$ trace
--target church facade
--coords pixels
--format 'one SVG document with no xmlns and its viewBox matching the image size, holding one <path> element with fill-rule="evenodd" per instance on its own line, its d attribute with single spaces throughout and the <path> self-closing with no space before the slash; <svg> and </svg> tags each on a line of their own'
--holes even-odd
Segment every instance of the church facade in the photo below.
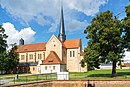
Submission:
<svg viewBox="0 0 130 87">
<path fill-rule="evenodd" d="M 19 57 L 18 73 L 19 72 L 30 72 L 34 74 L 47 73 L 66 72 L 64 71 L 75 72 L 86 72 L 87 70 L 87 68 L 86 67 L 82 68 L 80 62 L 83 58 L 82 46 L 82 42 L 81 39 L 66 40 L 66 36 L 65 32 L 64 23 L 63 9 L 61 9 L 60 29 L 58 37 L 56 35 L 52 35 L 48 42 L 37 43 L 35 44 L 24 44 L 24 40 L 22 39 L 20 40 L 20 44 L 17 50 Z"/>
</svg>

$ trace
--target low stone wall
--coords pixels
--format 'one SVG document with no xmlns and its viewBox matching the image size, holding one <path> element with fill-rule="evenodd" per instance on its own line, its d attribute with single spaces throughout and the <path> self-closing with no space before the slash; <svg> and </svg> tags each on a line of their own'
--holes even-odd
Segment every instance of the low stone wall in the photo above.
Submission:
<svg viewBox="0 0 130 87">
<path fill-rule="evenodd" d="M 89 81 L 88 80 L 86 81 L 55 81 L 53 82 L 53 86 L 51 87 L 130 87 L 130 81 L 106 81 L 108 80 L 104 81 L 99 80 L 95 81 L 91 81 L 93 80 Z"/>
<path fill-rule="evenodd" d="M 130 80 L 128 81 L 129 80 L 124 81 L 126 80 L 121 81 L 123 80 L 116 81 L 112 81 L 106 80 L 105 81 L 99 80 L 83 80 L 79 81 L 81 80 L 78 80 L 74 81 L 43 81 L 30 83 L 24 84 L 10 85 L 10 87 L 130 87 Z"/>
</svg>

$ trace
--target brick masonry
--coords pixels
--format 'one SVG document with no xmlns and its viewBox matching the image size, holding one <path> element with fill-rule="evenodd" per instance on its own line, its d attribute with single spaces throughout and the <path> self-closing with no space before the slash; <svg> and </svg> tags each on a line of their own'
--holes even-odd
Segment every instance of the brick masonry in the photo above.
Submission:
<svg viewBox="0 0 130 87">
<path fill-rule="evenodd" d="M 76 80 L 74 81 L 43 81 L 30 83 L 24 84 L 10 85 L 10 87 L 130 87 L 130 80 L 118 80 L 114 81 L 104 80 L 106 81 L 98 80 Z"/>
</svg>

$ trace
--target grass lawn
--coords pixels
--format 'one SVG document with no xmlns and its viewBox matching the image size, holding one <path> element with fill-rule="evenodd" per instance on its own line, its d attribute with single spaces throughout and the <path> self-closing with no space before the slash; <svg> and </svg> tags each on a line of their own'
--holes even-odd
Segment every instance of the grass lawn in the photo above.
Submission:
<svg viewBox="0 0 130 87">
<path fill-rule="evenodd" d="M 112 78 L 111 75 L 111 70 L 95 70 L 87 72 L 70 72 L 69 75 L 70 80 L 130 80 L 130 69 L 117 69 L 117 76 L 116 78 Z M 19 78 L 18 80 L 15 80 L 15 82 L 28 82 L 32 81 L 47 80 L 57 80 L 57 75 L 55 74 L 51 74 L 43 75 L 45 74 L 39 75 L 31 75 L 27 76 L 27 74 L 21 74 L 20 73 Z M 17 74 L 12 74 L 8 75 L 0 75 L 1 78 L 1 76 L 4 77 L 13 76 L 13 77 Z"/>
<path fill-rule="evenodd" d="M 46 80 L 56 80 L 57 79 L 57 75 L 55 74 L 40 74 L 42 75 L 37 75 L 23 76 L 19 76 L 19 79 L 15 81 L 18 82 L 28 82 L 33 81 Z"/>
<path fill-rule="evenodd" d="M 130 69 L 117 69 L 117 77 L 116 78 L 112 78 L 111 75 L 111 70 L 94 70 L 87 72 L 77 73 L 79 72 L 71 72 L 70 75 L 70 80 L 130 80 Z"/>
</svg>

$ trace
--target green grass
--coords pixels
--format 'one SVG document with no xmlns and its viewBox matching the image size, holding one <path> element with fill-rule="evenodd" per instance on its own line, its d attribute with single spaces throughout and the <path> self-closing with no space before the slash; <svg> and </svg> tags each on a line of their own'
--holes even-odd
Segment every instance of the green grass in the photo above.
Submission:
<svg viewBox="0 0 130 87">
<path fill-rule="evenodd" d="M 117 70 L 117 74 L 116 78 L 112 78 L 111 75 L 111 70 L 95 70 L 87 72 L 77 73 L 79 72 L 74 72 L 70 73 L 70 80 L 130 80 L 130 69 L 119 69 Z"/>
<path fill-rule="evenodd" d="M 96 70 L 85 72 L 70 72 L 69 75 L 70 80 L 130 80 L 130 69 L 118 69 L 117 72 L 117 76 L 116 78 L 112 78 L 111 75 L 111 70 Z M 57 80 L 57 78 L 56 74 L 53 74 L 49 75 L 51 74 L 45 75 L 34 75 L 24 76 L 28 74 L 21 74 L 20 73 L 19 78 L 18 80 L 15 80 L 15 82 L 29 82 L 33 81 L 48 80 Z M 13 78 L 16 74 L 14 76 L 11 74 L 9 75 L 2 75 L 2 77 L 9 76 L 13 76 Z"/>
<path fill-rule="evenodd" d="M 41 75 L 37 75 L 23 76 L 19 76 L 19 79 L 14 81 L 19 82 L 28 82 L 33 81 L 46 80 L 56 80 L 57 79 L 57 75 L 55 74 L 45 74 L 47 75 L 43 74 Z"/>
</svg>

